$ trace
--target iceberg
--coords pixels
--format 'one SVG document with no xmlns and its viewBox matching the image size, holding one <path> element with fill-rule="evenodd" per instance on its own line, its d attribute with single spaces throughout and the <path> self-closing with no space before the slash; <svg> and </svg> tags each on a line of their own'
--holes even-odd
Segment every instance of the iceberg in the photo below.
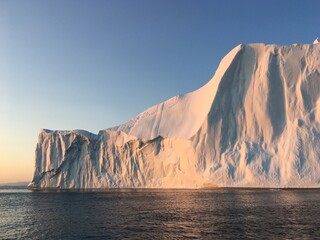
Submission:
<svg viewBox="0 0 320 240">
<path fill-rule="evenodd" d="M 34 188 L 86 189 L 105 188 L 192 188 L 227 187 L 307 188 L 320 187 L 320 45 L 315 41 L 314 44 L 295 44 L 284 46 L 261 44 L 242 44 L 237 46 L 224 57 L 212 79 L 204 86 L 193 92 L 177 96 L 148 109 L 124 124 L 103 130 L 95 134 L 83 130 L 61 131 L 41 130 L 36 149 L 34 178 L 28 187 Z"/>
</svg>

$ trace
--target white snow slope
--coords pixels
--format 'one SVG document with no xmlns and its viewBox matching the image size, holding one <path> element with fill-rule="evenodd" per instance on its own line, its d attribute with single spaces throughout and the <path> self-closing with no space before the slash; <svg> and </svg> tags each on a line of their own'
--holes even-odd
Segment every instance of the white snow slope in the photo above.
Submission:
<svg viewBox="0 0 320 240">
<path fill-rule="evenodd" d="M 40 188 L 108 188 L 112 187 L 141 188 L 190 188 L 213 187 L 320 187 L 320 45 L 316 42 L 312 44 L 282 46 L 259 44 L 240 45 L 233 49 L 221 62 L 213 78 L 203 87 L 191 93 L 174 97 L 145 111 L 125 124 L 109 129 L 100 131 L 97 135 L 80 130 L 70 131 L 59 131 L 41 130 L 37 146 L 34 178 L 29 187 Z"/>
</svg>

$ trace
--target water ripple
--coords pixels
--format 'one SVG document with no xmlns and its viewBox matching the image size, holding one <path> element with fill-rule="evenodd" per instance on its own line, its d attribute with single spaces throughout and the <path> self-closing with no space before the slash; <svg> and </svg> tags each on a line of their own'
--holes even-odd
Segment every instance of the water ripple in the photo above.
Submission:
<svg viewBox="0 0 320 240">
<path fill-rule="evenodd" d="M 142 239 L 272 239 L 276 238 L 285 239 L 313 239 L 320 236 L 319 226 L 320 222 L 320 190 L 279 191 L 263 190 L 258 191 L 248 190 L 160 190 L 85 192 L 41 192 L 0 190 L 0 239 Z"/>
</svg>

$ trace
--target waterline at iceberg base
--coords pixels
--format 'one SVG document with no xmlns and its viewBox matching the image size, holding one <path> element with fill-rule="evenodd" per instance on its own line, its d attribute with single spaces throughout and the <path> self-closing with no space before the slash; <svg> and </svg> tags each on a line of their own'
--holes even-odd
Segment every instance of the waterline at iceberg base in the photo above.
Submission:
<svg viewBox="0 0 320 240">
<path fill-rule="evenodd" d="M 258 44 L 239 45 L 224 57 L 212 79 L 204 86 L 194 92 L 177 96 L 146 110 L 128 122 L 113 128 L 102 130 L 96 135 L 82 130 L 62 131 L 41 130 L 36 150 L 35 169 L 33 179 L 29 186 L 33 188 L 87 189 L 102 188 L 189 188 L 216 187 L 261 187 L 284 188 L 309 188 L 320 187 L 320 43 L 312 44 L 296 44 L 285 46 Z"/>
</svg>

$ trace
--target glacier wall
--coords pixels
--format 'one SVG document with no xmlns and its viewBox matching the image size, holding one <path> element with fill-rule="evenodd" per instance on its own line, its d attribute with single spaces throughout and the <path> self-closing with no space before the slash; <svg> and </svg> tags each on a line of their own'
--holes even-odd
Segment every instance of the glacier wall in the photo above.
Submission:
<svg viewBox="0 0 320 240">
<path fill-rule="evenodd" d="M 191 93 L 174 97 L 143 112 L 128 122 L 113 128 L 101 131 L 96 135 L 82 130 L 68 131 L 59 131 L 41 130 L 36 151 L 35 172 L 30 187 L 39 188 L 108 188 L 112 187 L 137 188 L 176 188 L 227 187 L 320 187 L 320 43 L 283 46 L 259 44 L 240 45 L 233 49 L 221 62 L 213 78 L 205 86 Z"/>
<path fill-rule="evenodd" d="M 36 168 L 33 181 L 29 187 L 46 188 L 110 188 L 108 187 L 136 188 L 147 187 L 151 188 L 170 187 L 188 187 L 197 188 L 202 186 L 204 179 L 196 170 L 196 160 L 191 141 L 186 139 L 172 139 L 164 138 L 160 136 L 151 140 L 141 140 L 137 138 L 120 131 L 106 130 L 100 131 L 98 135 L 87 134 L 82 131 L 52 131 L 43 129 L 39 136 L 39 141 L 36 151 Z"/>
</svg>

